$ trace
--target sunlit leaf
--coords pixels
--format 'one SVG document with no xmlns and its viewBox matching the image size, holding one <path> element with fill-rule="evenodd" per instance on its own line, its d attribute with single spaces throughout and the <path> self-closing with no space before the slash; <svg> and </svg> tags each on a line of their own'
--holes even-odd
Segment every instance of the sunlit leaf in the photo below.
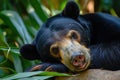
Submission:
<svg viewBox="0 0 120 80">
<path fill-rule="evenodd" d="M 34 76 L 32 77 L 19 79 L 20 80 L 45 80 L 52 77 L 53 76 Z M 50 80 L 51 80 L 51 79 L 50 78 Z"/>
<path fill-rule="evenodd" d="M 28 78 L 32 76 L 35 76 L 34 79 L 35 77 L 39 80 L 40 79 L 41 80 L 43 78 L 45 79 L 46 77 L 46 79 L 51 77 L 58 76 L 69 76 L 71 75 L 61 73 L 53 72 L 47 72 L 41 71 L 38 71 L 34 72 L 29 72 L 19 73 L 14 75 L 10 77 L 3 78 L 3 80 L 8 80 L 17 79 L 24 78 Z M 37 74 L 37 78 L 36 76 Z M 38 76 L 39 74 L 39 78 Z M 43 77 L 43 76 L 44 76 L 45 77 Z"/>
<path fill-rule="evenodd" d="M 48 17 L 46 15 L 41 6 L 40 0 L 29 0 L 32 6 L 40 19 L 44 22 L 46 21 Z"/>
<path fill-rule="evenodd" d="M 39 18 L 34 9 L 30 4 L 27 9 L 28 13 L 32 16 L 39 25 L 40 27 L 43 23 L 42 21 L 41 18 Z"/>
<path fill-rule="evenodd" d="M 13 76 L 6 78 L 2 79 L 5 80 L 9 80 L 12 79 L 10 80 L 15 79 L 24 78 L 32 76 L 37 75 L 43 72 L 40 72 L 42 71 L 38 72 L 29 72 L 19 73 Z"/>
</svg>

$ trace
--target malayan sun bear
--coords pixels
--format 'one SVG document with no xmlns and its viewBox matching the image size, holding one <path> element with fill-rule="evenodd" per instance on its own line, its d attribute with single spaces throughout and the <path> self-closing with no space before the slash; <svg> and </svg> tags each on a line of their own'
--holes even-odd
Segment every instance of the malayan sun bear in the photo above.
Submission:
<svg viewBox="0 0 120 80">
<path fill-rule="evenodd" d="M 110 70 L 119 70 L 120 68 L 120 19 L 111 15 L 104 13 L 91 13 L 83 15 L 79 15 L 80 10 L 79 9 L 78 5 L 74 2 L 73 1 L 69 1 L 66 5 L 66 6 L 62 12 L 54 16 L 49 18 L 40 28 L 35 38 L 31 44 L 26 44 L 21 47 L 20 52 L 23 57 L 29 60 L 33 60 L 37 59 L 42 61 L 42 63 L 34 66 L 29 70 L 31 71 L 40 70 L 47 71 L 51 71 L 66 72 L 70 71 L 74 72 L 78 72 L 84 70 L 88 68 L 95 68 L 93 69 L 100 68 Z"/>
</svg>

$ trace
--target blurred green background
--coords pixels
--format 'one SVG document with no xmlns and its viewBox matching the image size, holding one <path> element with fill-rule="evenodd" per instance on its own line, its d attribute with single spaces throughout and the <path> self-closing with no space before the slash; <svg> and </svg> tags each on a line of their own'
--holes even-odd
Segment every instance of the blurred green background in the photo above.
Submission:
<svg viewBox="0 0 120 80">
<path fill-rule="evenodd" d="M 29 67 L 36 64 L 40 63 L 41 62 L 36 60 L 34 61 L 29 61 L 24 59 L 20 56 L 19 49 L 23 44 L 31 43 L 41 25 L 51 16 L 52 16 L 62 11 L 64 7 L 68 0 L 0 0 L 0 78 L 2 78 L 11 74 L 19 73 L 24 71 Z M 92 13 L 97 12 L 105 12 L 113 15 L 118 17 L 119 15 L 120 17 L 120 0 L 73 0 L 77 2 L 80 7 L 80 14 Z"/>
</svg>

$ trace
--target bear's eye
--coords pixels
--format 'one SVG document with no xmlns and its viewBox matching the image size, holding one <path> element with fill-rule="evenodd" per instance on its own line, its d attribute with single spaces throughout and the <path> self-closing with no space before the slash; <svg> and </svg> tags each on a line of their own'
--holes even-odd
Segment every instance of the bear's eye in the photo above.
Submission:
<svg viewBox="0 0 120 80">
<path fill-rule="evenodd" d="M 78 39 L 78 35 L 74 32 L 72 32 L 71 35 L 71 39 Z"/>
<path fill-rule="evenodd" d="M 73 39 L 79 42 L 80 40 L 80 35 L 77 31 L 73 30 L 72 30 L 68 32 L 67 36 L 71 39 Z"/>
<path fill-rule="evenodd" d="M 59 47 L 52 47 L 51 51 L 53 52 L 51 53 L 57 54 L 59 51 Z"/>
<path fill-rule="evenodd" d="M 60 51 L 58 46 L 54 44 L 54 45 L 51 46 L 50 51 L 51 55 L 54 57 L 58 58 L 59 57 L 59 53 Z"/>
</svg>

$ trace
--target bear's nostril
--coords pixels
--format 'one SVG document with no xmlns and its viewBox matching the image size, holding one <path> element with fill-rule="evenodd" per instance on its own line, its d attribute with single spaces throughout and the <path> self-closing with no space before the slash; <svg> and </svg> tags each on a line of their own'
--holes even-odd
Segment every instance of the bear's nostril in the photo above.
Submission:
<svg viewBox="0 0 120 80">
<path fill-rule="evenodd" d="M 74 61 L 77 62 L 77 60 Z"/>
<path fill-rule="evenodd" d="M 85 57 L 84 55 L 80 55 L 79 58 L 80 61 L 84 61 Z"/>
</svg>

